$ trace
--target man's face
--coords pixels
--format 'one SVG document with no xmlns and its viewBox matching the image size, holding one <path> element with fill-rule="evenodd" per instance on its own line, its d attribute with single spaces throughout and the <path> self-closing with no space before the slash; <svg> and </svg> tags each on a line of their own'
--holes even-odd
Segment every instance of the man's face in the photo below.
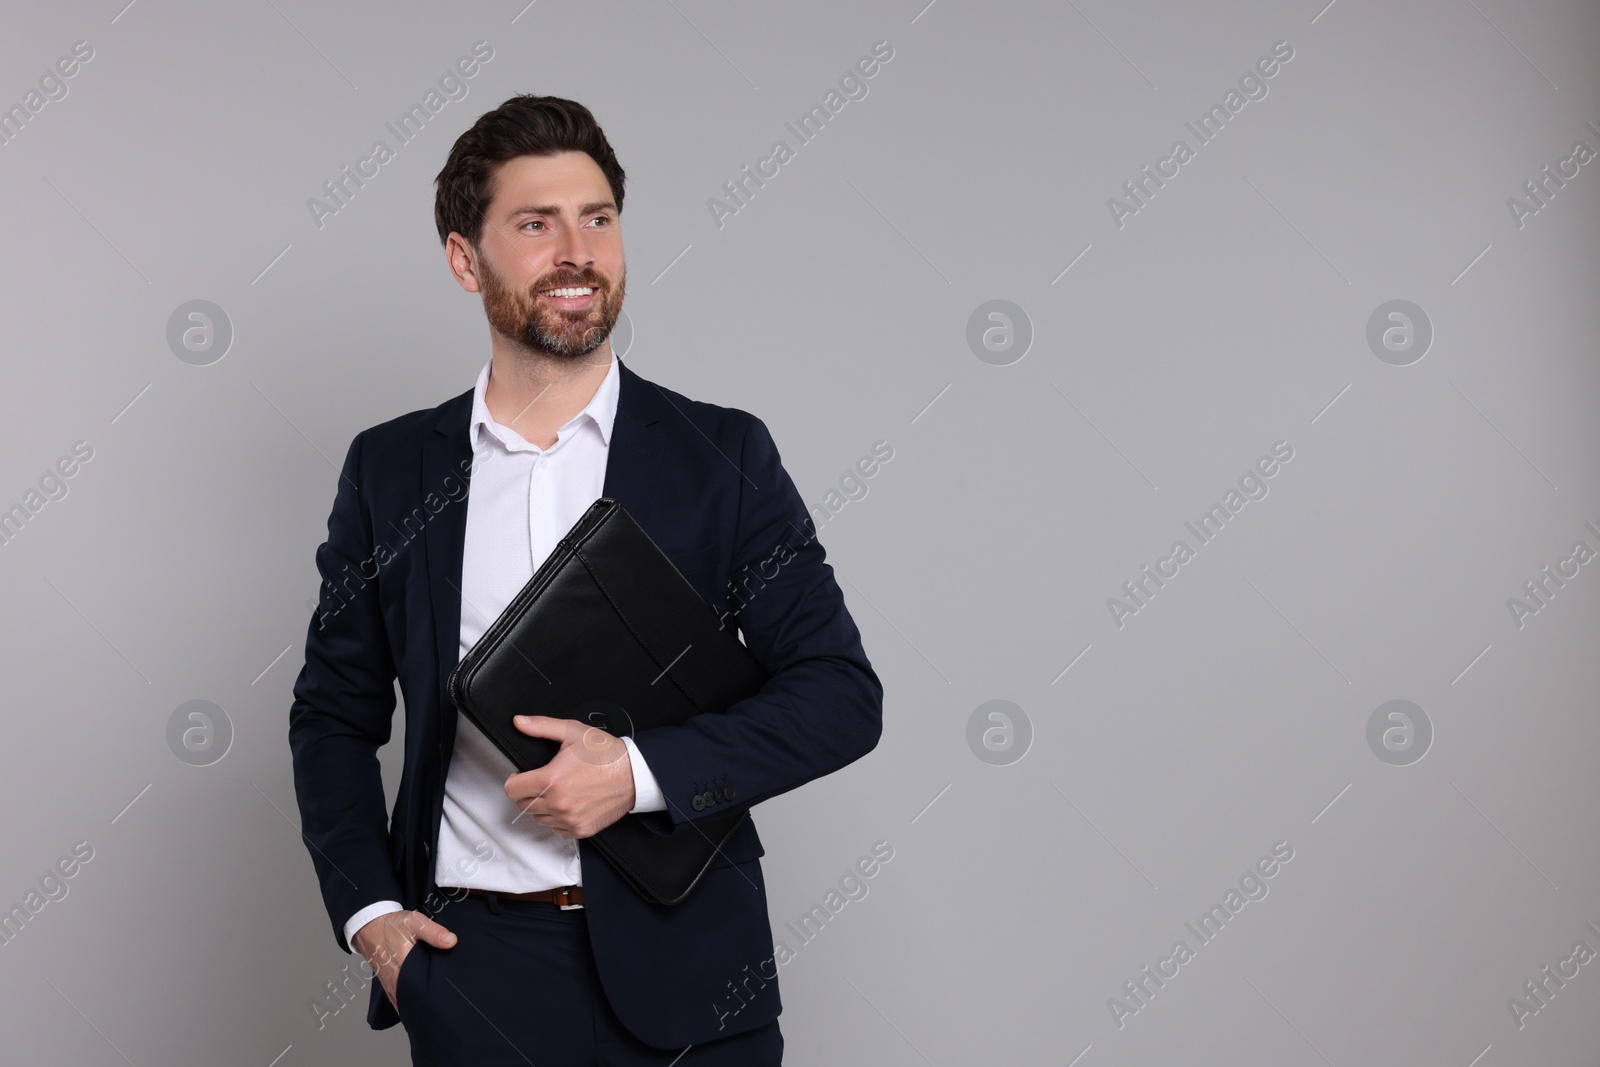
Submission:
<svg viewBox="0 0 1600 1067">
<path fill-rule="evenodd" d="M 495 331 L 535 352 L 566 359 L 580 359 L 607 341 L 621 312 L 625 291 L 625 268 L 618 213 L 608 184 L 598 165 L 584 152 L 566 152 L 551 156 L 522 156 L 505 162 L 495 173 L 494 194 L 486 213 L 477 256 L 477 271 L 489 323 Z M 565 296 L 555 290 L 577 291 Z"/>
</svg>

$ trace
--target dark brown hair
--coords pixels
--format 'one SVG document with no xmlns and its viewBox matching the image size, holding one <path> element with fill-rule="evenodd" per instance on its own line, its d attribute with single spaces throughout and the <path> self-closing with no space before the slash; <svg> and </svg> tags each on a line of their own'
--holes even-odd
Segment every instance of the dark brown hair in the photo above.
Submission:
<svg viewBox="0 0 1600 1067">
<path fill-rule="evenodd" d="M 567 151 L 587 152 L 605 175 L 619 214 L 623 205 L 625 173 L 592 113 L 580 103 L 558 97 L 523 95 L 511 98 L 481 117 L 457 139 L 444 166 L 436 178 L 435 222 L 442 245 L 451 232 L 461 233 L 477 248 L 481 237 L 485 213 L 493 195 L 496 169 L 507 161 L 523 155 L 545 156 Z"/>
</svg>

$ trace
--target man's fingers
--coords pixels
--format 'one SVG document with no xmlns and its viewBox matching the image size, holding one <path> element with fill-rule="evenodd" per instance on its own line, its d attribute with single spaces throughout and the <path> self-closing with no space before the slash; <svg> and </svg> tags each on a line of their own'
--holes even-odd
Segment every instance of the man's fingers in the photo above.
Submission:
<svg viewBox="0 0 1600 1067">
<path fill-rule="evenodd" d="M 564 750 L 574 746 L 604 754 L 605 759 L 615 758 L 610 748 L 616 737 L 600 726 L 579 720 L 560 717 L 536 715 L 519 715 L 513 717 L 513 725 L 524 734 L 560 742 Z"/>
<path fill-rule="evenodd" d="M 545 794 L 554 783 L 554 778 L 548 766 L 513 774 L 507 779 L 504 790 L 509 799 L 516 801 L 537 799 Z"/>
<path fill-rule="evenodd" d="M 528 735 L 563 742 L 570 738 L 572 733 L 573 720 L 557 717 L 537 715 L 518 715 L 513 717 L 513 725 L 520 731 Z"/>
</svg>

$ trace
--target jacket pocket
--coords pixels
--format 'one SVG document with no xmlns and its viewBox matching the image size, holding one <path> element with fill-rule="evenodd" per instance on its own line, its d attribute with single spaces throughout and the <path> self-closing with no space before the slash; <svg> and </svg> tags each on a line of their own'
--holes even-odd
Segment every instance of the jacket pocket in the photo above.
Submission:
<svg viewBox="0 0 1600 1067">
<path fill-rule="evenodd" d="M 750 861 L 764 855 L 764 848 L 751 818 L 747 817 L 711 861 L 710 867 L 728 866 L 738 863 Z"/>
</svg>

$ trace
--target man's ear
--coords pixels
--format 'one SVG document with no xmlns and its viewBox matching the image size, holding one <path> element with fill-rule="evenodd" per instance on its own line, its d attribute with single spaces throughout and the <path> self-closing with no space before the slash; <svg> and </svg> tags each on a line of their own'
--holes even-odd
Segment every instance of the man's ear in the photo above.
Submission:
<svg viewBox="0 0 1600 1067">
<path fill-rule="evenodd" d="M 452 232 L 446 240 L 445 252 L 448 266 L 457 281 L 465 291 L 476 293 L 482 291 L 477 265 L 477 250 L 460 233 Z"/>
</svg>

